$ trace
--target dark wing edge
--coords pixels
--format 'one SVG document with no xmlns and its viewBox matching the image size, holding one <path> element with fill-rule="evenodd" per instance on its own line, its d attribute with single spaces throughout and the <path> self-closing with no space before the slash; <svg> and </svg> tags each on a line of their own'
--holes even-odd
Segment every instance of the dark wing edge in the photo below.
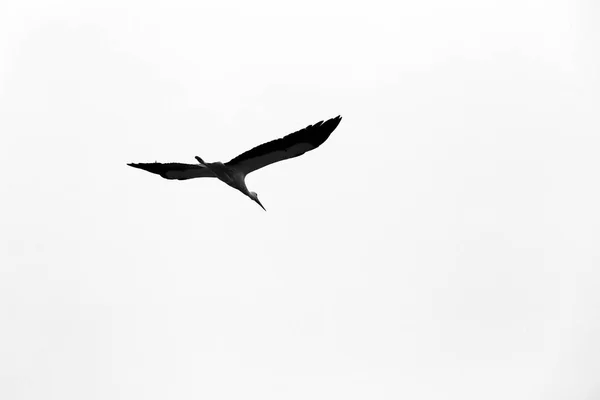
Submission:
<svg viewBox="0 0 600 400">
<path fill-rule="evenodd" d="M 339 124 L 342 118 L 341 115 L 337 117 L 308 126 L 305 128 L 281 138 L 260 145 L 237 156 L 227 163 L 228 166 L 242 170 L 247 174 L 251 172 L 276 162 L 300 156 L 306 152 L 315 149 L 324 143 Z"/>
<path fill-rule="evenodd" d="M 157 162 L 153 163 L 129 163 L 126 165 L 140 169 L 159 175 L 165 179 L 176 180 L 184 180 L 203 177 L 216 177 L 208 168 L 199 165 L 178 163 L 160 163 Z"/>
</svg>

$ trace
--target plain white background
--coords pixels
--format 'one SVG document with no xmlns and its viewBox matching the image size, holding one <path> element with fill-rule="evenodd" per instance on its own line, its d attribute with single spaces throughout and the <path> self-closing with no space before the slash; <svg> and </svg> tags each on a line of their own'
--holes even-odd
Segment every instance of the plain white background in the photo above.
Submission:
<svg viewBox="0 0 600 400">
<path fill-rule="evenodd" d="M 0 398 L 4 399 L 549 399 L 600 399 L 600 250 L 600 138 L 600 9 L 594 1 L 431 1 L 391 2 L 279 1 L 3 1 L 0 7 Z M 249 175 L 248 187 L 258 193 L 268 212 L 217 180 L 168 181 L 125 165 L 129 162 L 227 160 L 252 147 L 340 113 L 344 120 L 326 143 L 318 150 Z"/>
</svg>

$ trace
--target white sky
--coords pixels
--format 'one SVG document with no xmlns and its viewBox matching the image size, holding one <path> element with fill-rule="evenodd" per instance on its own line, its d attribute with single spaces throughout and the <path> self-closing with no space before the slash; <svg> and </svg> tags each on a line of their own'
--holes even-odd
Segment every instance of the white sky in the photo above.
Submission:
<svg viewBox="0 0 600 400">
<path fill-rule="evenodd" d="M 4 0 L 0 5 L 0 390 L 1 399 L 550 399 L 600 399 L 600 188 L 600 65 L 599 6 L 592 1 L 413 1 L 409 2 L 257 1 L 42 1 Z M 126 166 L 127 162 L 226 160 L 250 148 L 340 113 L 344 121 L 322 147 L 299 158 L 258 171 L 247 180 L 269 212 L 217 180 L 170 181 Z"/>
</svg>

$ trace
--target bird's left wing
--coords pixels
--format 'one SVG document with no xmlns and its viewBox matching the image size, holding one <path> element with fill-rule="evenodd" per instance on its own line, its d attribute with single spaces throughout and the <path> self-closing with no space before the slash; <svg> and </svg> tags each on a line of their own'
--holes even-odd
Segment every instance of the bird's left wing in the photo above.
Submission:
<svg viewBox="0 0 600 400">
<path fill-rule="evenodd" d="M 325 142 L 341 121 L 341 116 L 324 121 L 321 121 L 315 124 L 281 138 L 260 145 L 236 157 L 227 163 L 228 166 L 238 169 L 246 174 L 276 162 L 299 156 L 318 147 Z"/>
<path fill-rule="evenodd" d="M 166 179 L 173 179 L 182 180 L 205 177 L 215 177 L 214 173 L 206 167 L 196 164 L 197 165 L 178 163 L 160 163 L 156 162 L 154 163 L 130 163 L 129 166 L 147 171 L 152 173 L 157 174 Z"/>
</svg>

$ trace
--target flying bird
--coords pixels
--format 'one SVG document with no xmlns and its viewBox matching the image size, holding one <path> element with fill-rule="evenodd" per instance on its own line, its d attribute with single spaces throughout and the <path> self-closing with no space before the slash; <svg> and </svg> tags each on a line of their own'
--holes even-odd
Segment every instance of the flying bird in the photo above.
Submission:
<svg viewBox="0 0 600 400">
<path fill-rule="evenodd" d="M 252 172 L 274 163 L 299 156 L 318 147 L 325 142 L 341 121 L 341 115 L 326 121 L 322 121 L 281 138 L 260 145 L 239 155 L 226 163 L 219 162 L 209 163 L 205 162 L 199 156 L 195 156 L 198 164 L 168 163 L 128 163 L 129 166 L 157 174 L 166 179 L 175 180 L 184 180 L 196 178 L 217 178 L 250 198 L 266 211 L 255 192 L 249 191 L 245 183 L 245 177 Z"/>
</svg>

